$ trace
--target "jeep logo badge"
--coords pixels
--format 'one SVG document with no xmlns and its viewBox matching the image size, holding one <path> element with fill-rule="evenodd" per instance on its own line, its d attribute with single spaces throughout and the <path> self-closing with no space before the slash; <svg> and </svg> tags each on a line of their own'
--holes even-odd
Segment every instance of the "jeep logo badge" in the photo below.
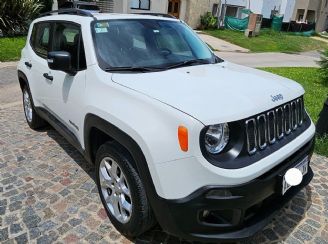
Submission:
<svg viewBox="0 0 328 244">
<path fill-rule="evenodd" d="M 272 101 L 275 102 L 280 101 L 278 100 L 283 100 L 284 99 L 282 94 L 279 94 L 274 96 L 272 95 L 271 94 Z"/>
</svg>

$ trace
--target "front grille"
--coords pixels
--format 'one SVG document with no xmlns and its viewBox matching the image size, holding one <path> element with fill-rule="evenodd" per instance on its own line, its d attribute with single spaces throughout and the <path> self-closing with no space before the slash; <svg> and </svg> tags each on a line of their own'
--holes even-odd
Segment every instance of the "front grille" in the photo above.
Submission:
<svg viewBox="0 0 328 244">
<path fill-rule="evenodd" d="M 302 97 L 301 97 L 276 108 L 261 114 L 255 117 L 247 119 L 245 122 L 245 127 L 248 153 L 251 155 L 256 153 L 259 150 L 263 150 L 274 143 L 297 130 L 304 122 L 304 102 Z"/>
</svg>

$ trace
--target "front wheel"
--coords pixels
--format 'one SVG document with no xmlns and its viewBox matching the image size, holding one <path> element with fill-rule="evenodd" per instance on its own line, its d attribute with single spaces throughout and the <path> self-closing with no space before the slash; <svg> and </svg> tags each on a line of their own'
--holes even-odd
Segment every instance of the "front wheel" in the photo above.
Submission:
<svg viewBox="0 0 328 244">
<path fill-rule="evenodd" d="M 140 178 L 136 170 L 133 166 L 132 159 L 126 155 L 125 151 L 118 145 L 114 143 L 106 143 L 99 148 L 96 157 L 96 181 L 100 195 L 101 200 L 111 221 L 117 230 L 123 234 L 130 237 L 135 237 L 150 229 L 155 223 L 155 219 Z"/>
</svg>

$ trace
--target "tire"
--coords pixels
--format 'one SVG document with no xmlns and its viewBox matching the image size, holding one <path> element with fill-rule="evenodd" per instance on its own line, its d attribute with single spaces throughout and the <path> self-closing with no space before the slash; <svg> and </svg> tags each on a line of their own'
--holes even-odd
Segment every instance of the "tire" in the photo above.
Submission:
<svg viewBox="0 0 328 244">
<path fill-rule="evenodd" d="M 155 225 L 156 221 L 146 196 L 145 190 L 143 186 L 140 178 L 136 170 L 133 166 L 133 162 L 121 147 L 115 143 L 108 142 L 101 146 L 97 152 L 96 157 L 96 181 L 101 200 L 109 218 L 116 229 L 126 236 L 131 237 L 136 237 L 148 230 Z M 117 176 L 115 181 L 113 175 Z M 107 177 L 105 181 L 104 175 Z M 131 209 L 130 213 L 127 209 Z M 117 183 L 112 183 L 114 181 Z"/>
<path fill-rule="evenodd" d="M 40 129 L 46 125 L 46 122 L 36 113 L 31 93 L 27 86 L 24 86 L 22 90 L 23 100 L 23 105 L 25 118 L 30 128 L 34 130 Z"/>
</svg>

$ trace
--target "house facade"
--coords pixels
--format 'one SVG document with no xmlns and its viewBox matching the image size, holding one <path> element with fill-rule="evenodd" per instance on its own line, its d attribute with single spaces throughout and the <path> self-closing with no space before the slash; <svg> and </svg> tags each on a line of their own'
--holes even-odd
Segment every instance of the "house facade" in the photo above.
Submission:
<svg viewBox="0 0 328 244">
<path fill-rule="evenodd" d="M 287 22 L 294 21 L 302 23 L 316 23 L 316 31 L 322 31 L 328 29 L 328 0 L 222 0 L 220 10 L 220 19 L 222 20 L 226 16 L 236 17 L 239 18 L 243 18 L 242 10 L 246 8 L 250 10 L 255 13 L 262 14 L 264 18 L 271 18 L 273 14 L 278 14 L 284 16 L 283 22 Z"/>
<path fill-rule="evenodd" d="M 215 12 L 218 8 L 220 6 L 221 0 L 108 0 L 113 2 L 113 8 L 112 12 L 121 13 L 157 13 L 170 14 L 184 21 L 193 28 L 197 28 L 200 24 L 200 16 L 208 12 Z"/>
<path fill-rule="evenodd" d="M 170 14 L 184 21 L 188 24 L 193 28 L 199 27 L 200 23 L 200 16 L 205 14 L 207 12 L 211 12 L 218 16 L 218 10 L 221 4 L 221 0 L 95 0 L 103 12 L 116 13 L 155 13 Z M 53 9 L 57 9 L 61 2 L 66 1 L 74 1 L 72 0 L 54 0 Z"/>
<path fill-rule="evenodd" d="M 280 13 L 280 9 L 282 0 L 222 0 L 221 5 L 221 18 L 227 16 L 240 18 L 244 17 L 241 11 L 244 9 L 249 9 L 253 12 L 255 13 L 262 14 L 264 18 L 271 18 L 272 14 L 275 13 Z"/>
<path fill-rule="evenodd" d="M 320 32 L 324 30 L 327 30 L 328 26 L 328 0 L 296 0 L 292 18 L 291 19 L 299 22 L 316 23 L 316 31 Z"/>
</svg>

